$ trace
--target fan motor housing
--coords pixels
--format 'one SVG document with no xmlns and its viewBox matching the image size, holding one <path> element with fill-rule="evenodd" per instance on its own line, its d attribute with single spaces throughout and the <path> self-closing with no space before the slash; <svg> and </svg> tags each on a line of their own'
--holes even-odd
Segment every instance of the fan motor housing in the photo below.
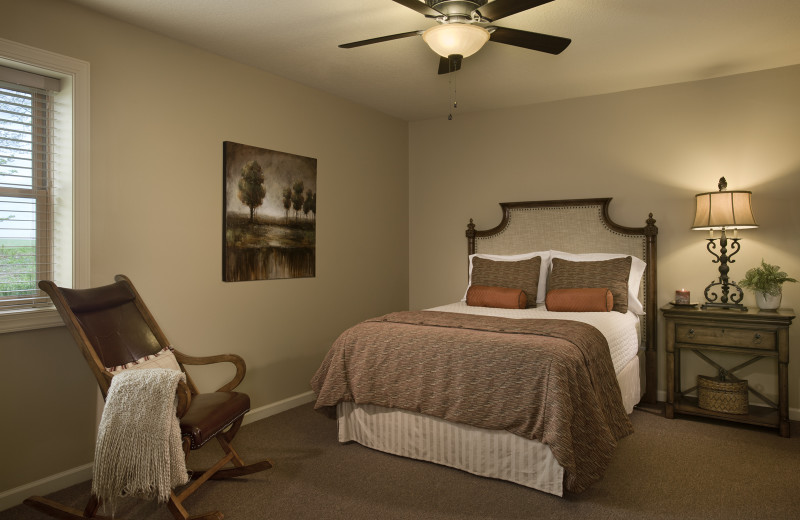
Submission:
<svg viewBox="0 0 800 520">
<path fill-rule="evenodd" d="M 471 13 L 480 7 L 486 4 L 488 0 L 426 0 L 427 5 L 447 16 L 458 16 L 469 17 Z"/>
</svg>

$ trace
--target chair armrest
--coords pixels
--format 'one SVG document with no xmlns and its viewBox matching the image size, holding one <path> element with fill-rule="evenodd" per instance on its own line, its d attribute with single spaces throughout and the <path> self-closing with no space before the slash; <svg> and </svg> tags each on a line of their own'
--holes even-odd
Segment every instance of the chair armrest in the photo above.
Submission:
<svg viewBox="0 0 800 520">
<path fill-rule="evenodd" d="M 179 380 L 176 390 L 177 405 L 176 410 L 176 414 L 178 418 L 182 418 L 187 413 L 192 397 L 191 391 L 189 387 L 185 382 Z"/>
<path fill-rule="evenodd" d="M 201 357 L 190 356 L 182 353 L 174 349 L 174 355 L 179 362 L 185 365 L 206 365 L 227 362 L 234 364 L 236 371 L 235 378 L 215 391 L 219 392 L 233 391 L 242 381 L 246 372 L 246 365 L 243 358 L 234 354 L 225 354 Z"/>
</svg>

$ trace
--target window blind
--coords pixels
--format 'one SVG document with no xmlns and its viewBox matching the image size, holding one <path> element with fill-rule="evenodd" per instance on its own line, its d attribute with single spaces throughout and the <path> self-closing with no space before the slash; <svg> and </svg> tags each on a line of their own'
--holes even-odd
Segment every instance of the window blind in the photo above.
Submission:
<svg viewBox="0 0 800 520">
<path fill-rule="evenodd" d="M 59 261 L 58 240 L 58 195 L 60 132 L 65 119 L 56 99 L 60 81 L 24 71 L 0 67 L 0 309 L 46 306 L 50 304 L 48 297 L 37 288 L 38 280 L 53 279 Z"/>
</svg>

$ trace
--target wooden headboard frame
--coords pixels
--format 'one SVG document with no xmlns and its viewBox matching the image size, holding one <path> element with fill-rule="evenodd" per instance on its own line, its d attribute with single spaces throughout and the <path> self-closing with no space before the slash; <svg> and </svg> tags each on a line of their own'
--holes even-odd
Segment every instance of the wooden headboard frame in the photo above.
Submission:
<svg viewBox="0 0 800 520">
<path fill-rule="evenodd" d="M 657 375 L 657 355 L 656 322 L 658 313 L 656 292 L 657 256 L 657 229 L 651 212 L 644 227 L 628 227 L 617 224 L 610 219 L 608 209 L 611 198 L 563 200 L 500 203 L 503 213 L 502 221 L 492 229 L 477 231 L 471 218 L 467 227 L 468 255 L 477 253 L 516 254 L 535 251 L 558 250 L 573 253 L 588 253 L 593 252 L 630 254 L 642 259 L 647 264 L 640 294 L 645 310 L 642 339 L 645 355 L 645 389 L 644 402 L 656 403 Z"/>
</svg>

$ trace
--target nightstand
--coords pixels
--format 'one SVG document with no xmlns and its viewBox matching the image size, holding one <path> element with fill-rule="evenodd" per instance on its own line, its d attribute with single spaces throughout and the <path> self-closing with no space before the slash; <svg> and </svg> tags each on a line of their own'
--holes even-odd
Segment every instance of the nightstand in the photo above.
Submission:
<svg viewBox="0 0 800 520">
<path fill-rule="evenodd" d="M 667 398 L 665 413 L 667 418 L 673 418 L 675 413 L 708 417 L 776 428 L 783 437 L 790 437 L 790 426 L 788 414 L 788 387 L 789 327 L 795 315 L 792 309 L 780 309 L 776 311 L 712 309 L 705 310 L 698 307 L 676 306 L 670 304 L 660 308 L 665 319 Z M 693 353 L 713 367 L 715 371 L 723 371 L 730 380 L 737 380 L 735 372 L 763 358 L 775 358 L 778 383 L 778 403 L 773 402 L 753 388 L 748 389 L 750 397 L 754 396 L 763 406 L 749 406 L 748 414 L 733 414 L 704 409 L 698 406 L 697 398 L 690 395 L 696 391 L 696 387 L 681 389 L 681 354 Z M 710 351 L 746 355 L 749 360 L 734 367 L 725 367 L 707 355 Z"/>
</svg>

